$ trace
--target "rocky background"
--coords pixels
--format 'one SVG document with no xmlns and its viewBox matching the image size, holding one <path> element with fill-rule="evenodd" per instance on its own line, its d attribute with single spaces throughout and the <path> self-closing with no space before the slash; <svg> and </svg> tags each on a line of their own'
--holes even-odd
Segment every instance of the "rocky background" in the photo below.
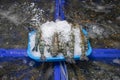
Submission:
<svg viewBox="0 0 120 80">
<path fill-rule="evenodd" d="M 35 30 L 36 28 L 37 27 L 30 24 L 34 22 L 34 21 L 30 19 L 36 18 L 37 16 L 37 19 L 41 22 L 39 23 L 43 23 L 47 21 L 48 19 L 49 21 L 53 20 L 54 14 L 54 1 L 50 0 L 44 1 L 45 0 L 38 1 L 34 1 L 34 2 L 30 0 L 17 0 L 13 1 L 7 0 L 1 0 L 0 3 L 0 41 L 1 45 L 0 43 L 0 48 L 27 48 L 28 36 L 28 32 L 32 30 Z"/>
<path fill-rule="evenodd" d="M 64 9 L 66 16 L 66 20 L 67 20 L 72 23 L 79 23 L 82 27 L 83 25 L 83 28 L 87 30 L 89 38 L 90 38 L 91 44 L 93 48 L 115 48 L 120 49 L 120 1 L 118 0 L 80 0 L 82 1 L 78 0 L 67 0 L 67 2 Z"/>
<path fill-rule="evenodd" d="M 118 0 L 65 0 L 67 1 L 66 6 L 62 9 L 64 9 L 65 15 L 66 20 L 67 20 L 72 23 L 79 23 L 82 27 L 88 31 L 88 33 L 89 39 L 93 48 L 113 48 L 120 49 L 120 1 Z M 8 49 L 13 48 L 27 48 L 28 38 L 28 32 L 29 32 L 36 29 L 36 26 L 33 25 L 34 21 L 30 19 L 32 19 L 36 16 L 41 23 L 41 24 L 49 20 L 49 21 L 54 20 L 54 0 L 4 0 L 0 0 L 0 48 L 4 48 Z M 0 80 L 52 80 L 54 79 L 53 68 L 53 63 L 38 63 L 28 58 L 4 58 L 0 57 Z M 102 62 L 90 61 L 79 61 L 74 64 L 67 63 L 66 62 L 69 75 L 69 80 L 120 80 L 120 68 L 118 65 L 106 64 Z M 117 61 L 120 65 L 119 61 L 115 60 L 114 59 L 113 63 Z"/>
</svg>

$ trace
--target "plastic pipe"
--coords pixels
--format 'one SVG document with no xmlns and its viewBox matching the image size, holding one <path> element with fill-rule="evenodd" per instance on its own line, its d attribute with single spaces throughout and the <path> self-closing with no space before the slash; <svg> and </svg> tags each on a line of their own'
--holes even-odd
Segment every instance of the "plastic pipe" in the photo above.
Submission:
<svg viewBox="0 0 120 80">
<path fill-rule="evenodd" d="M 55 0 L 55 12 L 54 17 L 55 21 L 57 19 L 59 19 L 59 0 Z"/>
<path fill-rule="evenodd" d="M 90 60 L 102 60 L 107 59 L 105 60 L 109 59 L 107 60 L 118 58 L 120 58 L 120 49 L 98 49 L 94 48 L 93 50 L 92 48 L 92 52 L 89 56 Z M 0 57 L 28 57 L 27 52 L 27 50 L 25 49 L 6 49 L 0 48 Z"/>
<path fill-rule="evenodd" d="M 28 57 L 26 50 L 27 49 L 5 49 L 1 48 L 0 51 L 0 57 Z"/>
<path fill-rule="evenodd" d="M 60 9 L 60 16 L 61 20 L 65 20 L 65 16 L 63 8 L 64 8 L 65 0 L 60 0 L 59 4 L 61 5 L 59 5 Z"/>
<path fill-rule="evenodd" d="M 92 60 L 98 60 L 105 61 L 106 59 L 106 61 L 115 59 L 116 58 L 120 58 L 120 50 L 118 49 L 93 49 L 91 55 L 88 57 Z M 0 51 L 0 57 L 28 57 L 27 53 L 25 49 L 5 49 L 1 48 Z M 55 18 L 56 20 L 58 17 L 57 16 L 59 16 L 58 14 L 59 11 L 58 10 L 60 9 L 57 9 L 58 8 L 60 8 L 58 6 L 59 6 L 58 2 L 60 1 L 58 0 L 56 0 L 56 7 L 58 7 L 56 9 L 57 11 L 56 10 L 57 13 L 54 15 L 57 15 Z"/>
<path fill-rule="evenodd" d="M 57 62 L 55 63 L 54 64 L 54 80 L 61 80 L 60 77 L 60 64 L 61 63 Z"/>
<path fill-rule="evenodd" d="M 89 60 L 102 61 L 108 63 L 113 63 L 113 60 L 116 59 L 120 59 L 120 50 L 118 49 L 93 49 L 92 52 L 89 57 L 91 59 Z"/>
<path fill-rule="evenodd" d="M 58 62 L 54 63 L 54 80 L 61 80 L 61 79 L 60 76 L 61 78 L 60 68 L 60 64 L 61 63 Z M 59 19 L 59 1 L 61 0 L 54 0 L 56 1 L 55 4 L 56 2 L 55 9 L 55 20 L 58 19 Z"/>
</svg>

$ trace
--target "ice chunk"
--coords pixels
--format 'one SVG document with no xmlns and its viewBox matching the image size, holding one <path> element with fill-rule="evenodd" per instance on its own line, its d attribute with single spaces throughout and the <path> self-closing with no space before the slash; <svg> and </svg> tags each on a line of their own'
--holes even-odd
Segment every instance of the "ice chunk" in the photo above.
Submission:
<svg viewBox="0 0 120 80">
<path fill-rule="evenodd" d="M 53 22 L 55 21 L 47 21 L 47 22 L 43 24 L 39 27 L 41 31 L 42 37 L 41 36 L 42 40 L 43 40 L 45 41 L 44 54 L 45 57 L 52 57 L 51 52 L 48 51 L 48 50 L 53 43 L 52 39 L 55 33 L 58 33 L 59 41 L 60 42 L 65 44 L 64 48 L 66 48 L 65 50 L 67 50 L 66 52 L 68 53 L 66 53 L 69 57 L 70 53 L 67 48 L 67 47 L 68 47 L 70 46 L 66 46 L 68 41 L 72 41 L 71 40 L 70 36 L 72 32 L 75 37 L 75 43 L 73 43 L 74 45 L 74 53 L 72 54 L 80 56 L 82 53 L 81 45 L 82 41 L 81 39 L 82 39 L 80 34 L 82 33 L 79 28 L 80 27 L 74 28 L 72 28 L 72 25 L 66 21 L 62 21 L 56 20 L 58 21 Z M 32 51 L 32 50 L 35 45 L 35 39 L 36 33 L 32 35 L 31 34 L 30 41 L 31 50 L 33 54 L 33 55 L 37 57 L 41 57 L 40 51 L 39 50 L 39 46 L 38 48 L 38 52 L 34 51 Z M 58 52 L 57 56 L 61 56 L 59 55 L 63 56 L 62 53 L 63 52 Z"/>
</svg>

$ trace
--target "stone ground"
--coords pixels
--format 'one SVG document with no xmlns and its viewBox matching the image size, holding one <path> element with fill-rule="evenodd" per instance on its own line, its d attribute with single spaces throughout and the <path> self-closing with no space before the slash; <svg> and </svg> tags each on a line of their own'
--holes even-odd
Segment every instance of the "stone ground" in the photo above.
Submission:
<svg viewBox="0 0 120 80">
<path fill-rule="evenodd" d="M 120 1 L 118 0 L 111 1 L 111 0 L 81 0 L 83 1 L 76 0 L 72 1 L 74 0 L 67 0 L 68 2 L 66 4 L 65 8 L 64 8 L 66 16 L 66 20 L 67 20 L 72 23 L 79 23 L 82 27 L 83 25 L 83 28 L 87 30 L 89 38 L 91 42 L 92 47 L 95 48 L 115 48 L 120 49 Z M 99 9 L 99 7 L 102 7 L 102 9 Z"/>
<path fill-rule="evenodd" d="M 89 35 L 88 34 L 92 47 L 95 48 L 113 48 L 120 49 L 120 1 L 118 0 L 113 0 L 115 1 L 108 0 L 105 2 L 104 0 L 100 3 L 95 2 L 98 0 L 85 0 L 80 2 L 79 0 L 67 0 L 67 2 L 65 8 L 64 8 L 66 20 L 73 23 L 79 23 L 84 28 L 88 31 Z M 44 11 L 42 15 L 42 19 L 40 20 L 41 22 L 42 23 L 48 20 L 53 20 L 54 13 L 53 10 L 54 1 L 52 0 L 39 0 L 42 2 L 40 2 L 36 0 L 35 3 L 36 6 L 32 7 L 29 6 L 32 6 L 33 1 L 29 0 L 0 0 L 0 48 L 8 48 L 6 49 L 14 48 L 27 48 L 28 36 L 28 32 L 29 32 L 37 27 L 31 26 L 30 21 L 31 23 L 30 19 L 36 14 L 31 11 L 35 8 L 39 8 L 38 7 Z M 34 61 L 30 59 L 24 58 L 10 59 L 12 58 L 4 58 L 4 59 L 0 57 L 0 80 L 53 80 L 53 63 L 37 63 Z M 91 61 L 84 61 L 82 62 L 78 62 L 75 64 L 66 63 L 67 65 L 69 76 L 69 80 L 120 80 L 120 67 L 115 65 L 107 64 L 101 62 Z M 102 9 L 99 9 L 97 5 L 101 5 L 102 5 Z M 104 7 L 108 5 L 109 7 Z"/>
</svg>

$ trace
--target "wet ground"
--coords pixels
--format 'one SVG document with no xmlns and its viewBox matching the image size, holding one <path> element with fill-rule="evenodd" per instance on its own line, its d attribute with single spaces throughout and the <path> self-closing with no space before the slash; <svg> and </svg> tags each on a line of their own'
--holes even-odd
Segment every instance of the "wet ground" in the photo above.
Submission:
<svg viewBox="0 0 120 80">
<path fill-rule="evenodd" d="M 79 23 L 84 28 L 88 31 L 89 35 L 88 34 L 92 47 L 95 48 L 115 48 L 120 49 L 120 1 L 118 0 L 110 1 L 112 0 L 108 0 L 105 2 L 104 0 L 100 0 L 98 1 L 103 1 L 98 3 L 96 2 L 99 0 L 68 0 L 67 1 L 65 8 L 64 8 L 66 20 L 67 20 L 72 23 Z M 38 24 L 34 24 L 33 25 L 34 21 L 30 20 L 35 17 L 36 14 L 38 18 L 37 20 L 41 22 L 41 24 L 47 21 L 48 20 L 53 20 L 54 13 L 53 8 L 54 10 L 54 1 L 52 0 L 46 0 L 34 1 L 35 4 L 33 4 L 33 1 L 29 0 L 0 0 L 0 48 L 5 48 L 9 49 L 10 48 L 27 48 L 28 36 L 28 32 L 35 29 Z M 53 80 L 53 63 L 35 63 L 33 60 L 25 58 L 10 59 L 10 58 L 6 61 L 5 57 L 4 59 L 0 57 L 0 80 Z M 74 64 L 67 63 L 67 65 L 69 76 L 69 80 L 120 80 L 120 67 L 112 65 L 94 61 L 90 61 L 88 62 L 78 62 Z"/>
<path fill-rule="evenodd" d="M 47 0 L 47 4 L 46 1 L 42 0 L 40 2 L 34 1 L 34 2 L 30 0 L 23 0 L 19 1 L 19 0 L 12 1 L 6 0 L 1 0 L 0 3 L 0 41 L 1 45 L 0 43 L 0 48 L 26 48 L 27 46 L 28 36 L 28 32 L 32 30 L 34 30 L 38 27 L 33 23 L 37 20 L 38 20 L 41 24 L 47 21 L 47 20 L 49 21 L 53 20 L 54 14 L 53 9 L 54 11 L 54 1 L 52 0 Z M 34 21 L 31 19 L 35 19 Z M 38 18 L 36 20 L 36 17 Z M 43 7 L 44 6 L 46 7 Z"/>
<path fill-rule="evenodd" d="M 120 1 L 118 0 L 111 1 L 111 0 L 81 0 L 83 1 L 77 0 L 67 0 L 67 2 L 64 9 L 66 16 L 65 14 L 66 20 L 67 20 L 72 23 L 79 23 L 82 27 L 88 31 L 88 35 L 89 37 L 93 48 L 116 48 L 120 49 Z"/>
<path fill-rule="evenodd" d="M 54 80 L 54 72 L 53 65 L 55 64 L 51 63 L 37 63 L 32 60 L 27 58 L 23 58 L 11 59 L 8 60 L 8 58 L 6 62 L 4 57 L 4 61 L 0 61 L 0 80 Z M 103 63 L 94 61 L 90 62 L 92 61 L 85 61 L 79 62 L 80 61 L 76 62 L 76 64 L 65 63 L 67 64 L 67 68 L 68 72 L 69 80 L 120 80 L 120 68 L 119 66 L 115 66 L 108 64 Z"/>
</svg>

